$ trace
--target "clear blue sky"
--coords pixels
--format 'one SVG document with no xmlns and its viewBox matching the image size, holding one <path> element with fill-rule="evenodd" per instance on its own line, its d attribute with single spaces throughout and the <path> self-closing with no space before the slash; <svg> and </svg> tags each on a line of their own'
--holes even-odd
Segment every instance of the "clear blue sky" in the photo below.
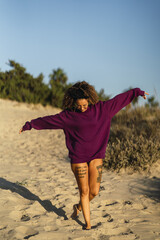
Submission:
<svg viewBox="0 0 160 240">
<path fill-rule="evenodd" d="M 37 76 L 42 72 L 45 77 L 44 81 L 48 83 L 50 73 L 58 67 L 62 68 L 67 75 L 70 82 L 74 82 L 84 80 L 95 86 L 98 91 L 103 87 L 106 94 L 113 96 L 130 87 L 139 87 L 152 95 L 156 95 L 157 100 L 160 101 L 160 0 L 0 0 L 0 70 L 4 71 L 9 69 L 6 64 L 10 58 L 16 61 L 24 66 L 33 76 Z"/>
</svg>

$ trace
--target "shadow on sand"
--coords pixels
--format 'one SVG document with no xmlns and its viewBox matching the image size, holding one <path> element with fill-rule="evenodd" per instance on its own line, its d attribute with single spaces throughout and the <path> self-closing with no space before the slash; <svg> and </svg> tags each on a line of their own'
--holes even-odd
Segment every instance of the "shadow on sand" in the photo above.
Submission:
<svg viewBox="0 0 160 240">
<path fill-rule="evenodd" d="M 43 201 L 37 196 L 31 192 L 26 188 L 25 187 L 15 183 L 13 183 L 2 178 L 0 178 L 0 187 L 1 189 L 10 190 L 11 192 L 15 192 L 21 196 L 29 200 L 31 200 L 38 201 L 44 209 L 48 211 L 49 212 L 53 212 L 57 214 L 58 216 L 63 217 L 64 217 L 64 220 L 66 220 L 68 219 L 66 215 L 64 210 L 61 208 L 56 208 L 56 207 L 52 205 L 51 201 L 47 200 L 43 200 Z"/>
<path fill-rule="evenodd" d="M 142 179 L 138 179 L 137 181 L 132 182 L 131 186 L 130 187 L 130 192 L 133 193 L 145 195 L 147 197 L 157 202 L 160 202 L 160 178 L 155 177 L 151 178 L 146 177 Z"/>
</svg>

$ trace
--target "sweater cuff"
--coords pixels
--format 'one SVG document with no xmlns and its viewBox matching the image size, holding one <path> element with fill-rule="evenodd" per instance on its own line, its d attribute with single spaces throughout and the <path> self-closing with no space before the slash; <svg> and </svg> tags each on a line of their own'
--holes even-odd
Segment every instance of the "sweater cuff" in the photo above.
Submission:
<svg viewBox="0 0 160 240">
<path fill-rule="evenodd" d="M 22 129 L 24 130 L 22 131 L 31 130 L 32 127 L 30 122 L 26 122 Z"/>
<path fill-rule="evenodd" d="M 144 96 L 145 95 L 145 91 L 143 91 L 139 88 L 136 88 L 137 92 L 136 90 L 137 94 L 136 92 L 136 97 L 140 96 Z"/>
<path fill-rule="evenodd" d="M 142 91 L 140 88 L 140 96 L 144 96 L 145 95 L 145 91 Z"/>
</svg>

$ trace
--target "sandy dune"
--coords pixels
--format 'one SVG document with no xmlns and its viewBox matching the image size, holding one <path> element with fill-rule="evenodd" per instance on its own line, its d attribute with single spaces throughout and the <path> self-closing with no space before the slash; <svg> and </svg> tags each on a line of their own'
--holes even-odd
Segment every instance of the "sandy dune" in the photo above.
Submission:
<svg viewBox="0 0 160 240">
<path fill-rule="evenodd" d="M 7 100 L 0 99 L 0 239 L 6 239 L 10 240 L 15 239 L 51 240 L 56 239 L 63 240 L 90 240 L 94 239 L 109 240 L 130 240 L 134 239 L 147 240 L 160 240 L 160 163 L 158 161 L 149 175 L 135 174 L 129 175 L 125 173 L 118 174 L 110 172 L 104 170 L 100 192 L 98 196 L 91 203 L 91 216 L 93 229 L 89 231 L 83 231 L 82 226 L 84 222 L 82 212 L 75 221 L 70 218 L 73 204 L 77 203 L 79 199 L 78 191 L 75 179 L 70 169 L 70 164 L 67 156 L 68 152 L 65 146 L 65 139 L 62 130 L 55 130 L 27 131 L 20 135 L 18 133 L 21 126 L 28 120 L 38 117 L 57 113 L 58 109 L 47 107 L 29 105 Z"/>
</svg>

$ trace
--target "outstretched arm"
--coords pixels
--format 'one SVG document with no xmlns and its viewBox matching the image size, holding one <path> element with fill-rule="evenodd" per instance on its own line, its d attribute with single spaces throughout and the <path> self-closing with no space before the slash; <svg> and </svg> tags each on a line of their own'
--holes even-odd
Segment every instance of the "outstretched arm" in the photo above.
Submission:
<svg viewBox="0 0 160 240">
<path fill-rule="evenodd" d="M 143 91 L 139 88 L 135 88 L 120 94 L 109 100 L 105 102 L 105 106 L 111 117 L 112 117 L 119 111 L 126 106 L 131 102 L 133 101 L 133 99 L 139 96 L 141 96 L 145 99 L 146 99 L 146 95 L 150 95 L 147 92 Z"/>
<path fill-rule="evenodd" d="M 53 115 L 42 117 L 35 119 L 31 120 L 30 122 L 26 122 L 24 126 L 19 130 L 19 134 L 21 134 L 23 131 L 30 130 L 33 128 L 38 130 L 47 129 L 63 129 L 64 127 L 64 123 L 63 118 L 61 113 L 59 114 Z"/>
</svg>

